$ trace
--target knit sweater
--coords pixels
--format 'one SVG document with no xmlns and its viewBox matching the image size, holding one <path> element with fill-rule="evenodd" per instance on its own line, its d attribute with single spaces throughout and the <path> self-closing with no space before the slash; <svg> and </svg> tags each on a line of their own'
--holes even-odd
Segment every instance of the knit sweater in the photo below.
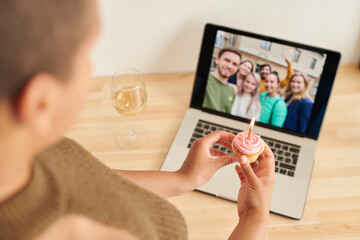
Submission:
<svg viewBox="0 0 360 240">
<path fill-rule="evenodd" d="M 0 239 L 8 240 L 29 239 L 36 237 L 47 229 L 50 225 L 63 216 L 70 214 L 82 215 L 109 225 L 130 231 L 142 239 L 187 239 L 187 232 L 184 219 L 177 209 L 165 200 L 125 179 L 93 157 L 90 153 L 72 140 L 65 139 L 37 156 L 34 161 L 32 178 L 25 188 L 12 197 L 0 204 Z"/>
</svg>

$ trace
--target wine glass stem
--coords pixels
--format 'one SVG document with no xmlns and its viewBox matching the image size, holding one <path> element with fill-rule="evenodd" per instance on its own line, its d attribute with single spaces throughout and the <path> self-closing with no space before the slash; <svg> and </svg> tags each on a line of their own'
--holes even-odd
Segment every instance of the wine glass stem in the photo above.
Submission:
<svg viewBox="0 0 360 240">
<path fill-rule="evenodd" d="M 131 129 L 130 132 L 130 138 L 132 139 L 136 139 L 137 137 L 136 131 L 133 129 Z"/>
<path fill-rule="evenodd" d="M 135 129 L 134 120 L 134 116 L 131 116 L 130 119 L 130 125 L 131 123 L 130 128 L 131 128 L 129 133 L 130 137 L 129 135 L 130 139 L 132 139 L 133 140 L 137 138 L 137 134 Z"/>
</svg>

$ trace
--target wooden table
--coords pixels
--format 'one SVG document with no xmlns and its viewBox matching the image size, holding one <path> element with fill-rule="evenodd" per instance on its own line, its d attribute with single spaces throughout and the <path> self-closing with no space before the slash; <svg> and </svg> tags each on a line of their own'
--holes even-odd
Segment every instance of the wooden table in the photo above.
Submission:
<svg viewBox="0 0 360 240">
<path fill-rule="evenodd" d="M 319 139 L 314 168 L 303 219 L 299 220 L 293 220 L 271 213 L 267 239 L 360 239 L 360 72 L 355 65 L 346 65 L 340 67 Z M 97 78 L 93 79 L 90 90 L 83 108 L 75 123 L 66 135 L 74 139 L 83 145 L 108 166 L 118 169 L 132 169 L 159 170 L 190 102 L 190 96 L 194 79 L 194 73 L 177 73 L 145 75 L 148 93 L 148 104 L 145 110 L 134 118 L 135 123 L 147 129 L 150 137 L 150 143 L 142 150 L 130 152 L 120 150 L 115 142 L 117 131 L 129 124 L 128 118 L 120 116 L 113 107 L 110 98 L 110 77 Z M 237 212 L 235 203 L 194 191 L 181 196 L 171 198 L 168 200 L 178 207 L 185 217 L 188 225 L 189 239 L 227 239 L 232 230 L 237 222 Z"/>
</svg>

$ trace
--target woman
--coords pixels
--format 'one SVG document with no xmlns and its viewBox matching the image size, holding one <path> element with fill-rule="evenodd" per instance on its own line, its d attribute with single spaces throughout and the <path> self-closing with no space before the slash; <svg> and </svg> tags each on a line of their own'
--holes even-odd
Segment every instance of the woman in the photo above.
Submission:
<svg viewBox="0 0 360 240">
<path fill-rule="evenodd" d="M 260 118 L 261 109 L 261 105 L 259 99 L 260 79 L 258 75 L 254 73 L 249 73 L 246 77 L 244 81 L 240 84 L 239 89 L 236 94 L 236 96 L 231 110 L 231 114 L 234 115 L 250 119 L 254 117 L 258 122 Z"/>
<path fill-rule="evenodd" d="M 148 239 L 187 239 L 187 232 L 184 219 L 179 211 L 163 198 L 182 194 L 190 191 L 208 182 L 219 168 L 240 160 L 240 165 L 235 168 L 241 182 L 238 204 L 239 221 L 229 239 L 255 239 L 264 238 L 269 217 L 269 209 L 272 189 L 274 182 L 274 157 L 267 145 L 263 153 L 259 158 L 259 165 L 249 164 L 245 157 L 240 158 L 211 148 L 215 144 L 220 144 L 229 148 L 235 135 L 220 131 L 214 132 L 194 142 L 182 166 L 175 172 L 145 171 L 115 171 L 107 167 L 74 141 L 61 137 L 71 125 L 80 109 L 91 77 L 89 58 L 92 46 L 99 31 L 99 21 L 95 0 L 38 0 L 32 1 L 12 0 L 0 7 L 0 22 L 8 24 L 6 28 L 0 27 L 1 45 L 5 50 L 0 53 L 0 62 L 6 62 L 6 67 L 0 67 L 0 239 L 20 240 L 37 239 L 122 239 L 129 240 Z"/>
<path fill-rule="evenodd" d="M 305 133 L 307 128 L 312 108 L 313 104 L 308 93 L 308 88 L 309 82 L 303 73 L 295 73 L 290 79 L 287 88 L 285 92 L 285 100 L 287 107 L 288 112 L 283 128 L 284 128 L 300 132 L 301 133 Z"/>
<path fill-rule="evenodd" d="M 266 76 L 265 81 L 265 88 L 266 92 L 263 92 L 260 96 L 260 100 L 262 107 L 260 118 L 260 122 L 265 123 L 271 124 L 278 127 L 282 127 L 285 121 L 287 113 L 287 108 L 285 103 L 282 99 L 278 93 L 278 89 L 280 82 L 280 80 L 277 72 L 272 72 Z"/>
<path fill-rule="evenodd" d="M 249 73 L 253 72 L 254 64 L 249 60 L 244 60 L 239 66 L 239 71 L 228 79 L 228 83 L 232 85 L 234 85 L 235 89 L 239 87 L 239 86 L 245 78 Z"/>
</svg>

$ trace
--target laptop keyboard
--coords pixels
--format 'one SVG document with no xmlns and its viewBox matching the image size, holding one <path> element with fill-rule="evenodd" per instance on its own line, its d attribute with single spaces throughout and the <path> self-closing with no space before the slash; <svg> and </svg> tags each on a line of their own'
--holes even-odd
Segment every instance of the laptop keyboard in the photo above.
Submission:
<svg viewBox="0 0 360 240">
<path fill-rule="evenodd" d="M 300 150 L 300 146 L 295 145 L 276 140 L 262 136 L 262 138 L 268 145 L 271 149 L 274 154 L 275 158 L 275 172 L 292 177 L 294 177 L 297 162 Z M 244 130 L 231 128 L 208 122 L 199 119 L 192 136 L 189 142 L 187 147 L 190 148 L 193 142 L 197 139 L 203 137 L 208 134 L 216 130 L 220 130 L 232 133 L 235 135 Z M 215 144 L 212 148 L 218 149 L 228 154 L 232 154 L 233 152 L 223 146 Z"/>
</svg>

